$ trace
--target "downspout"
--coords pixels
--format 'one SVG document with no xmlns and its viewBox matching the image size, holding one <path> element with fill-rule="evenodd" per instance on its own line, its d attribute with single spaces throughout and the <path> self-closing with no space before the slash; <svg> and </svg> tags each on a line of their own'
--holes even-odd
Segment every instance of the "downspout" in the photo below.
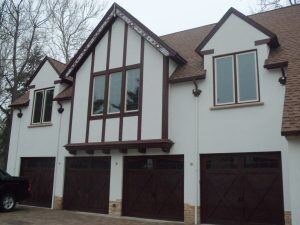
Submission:
<svg viewBox="0 0 300 225">
<path fill-rule="evenodd" d="M 200 163 L 199 160 L 200 156 L 199 155 L 199 143 L 198 139 L 199 129 L 199 123 L 198 125 L 199 119 L 199 97 L 201 93 L 201 91 L 198 87 L 196 80 L 193 81 L 195 88 L 194 90 L 193 88 L 193 94 L 195 98 L 195 125 L 196 123 L 195 130 L 195 138 L 196 156 L 195 155 L 196 163 L 195 167 L 196 171 L 196 204 L 194 210 L 195 215 L 195 219 L 194 223 L 197 224 L 198 224 L 198 220 L 199 214 L 198 210 L 199 200 L 199 181 L 200 183 L 199 176 Z"/>
<path fill-rule="evenodd" d="M 58 102 L 58 103 L 60 107 L 58 110 L 59 116 L 59 128 L 58 132 L 57 147 L 55 162 L 54 179 L 53 183 L 52 200 L 52 204 L 51 202 L 52 207 L 50 208 L 54 209 L 55 193 L 56 184 L 57 180 L 57 173 L 59 164 L 59 160 L 60 142 L 61 127 L 62 117 L 62 112 L 64 111 L 60 102 Z"/>
</svg>

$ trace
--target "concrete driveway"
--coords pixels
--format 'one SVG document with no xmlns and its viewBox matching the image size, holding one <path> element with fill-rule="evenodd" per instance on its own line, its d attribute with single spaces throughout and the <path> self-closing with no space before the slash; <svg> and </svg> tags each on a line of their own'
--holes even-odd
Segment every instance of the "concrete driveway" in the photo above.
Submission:
<svg viewBox="0 0 300 225">
<path fill-rule="evenodd" d="M 169 222 L 149 220 L 144 219 L 124 218 L 126 217 L 119 218 L 105 215 L 101 215 L 86 213 L 75 212 L 60 210 L 53 210 L 40 208 L 20 206 L 17 206 L 15 211 L 7 213 L 0 212 L 0 224 L 3 225 L 179 225 L 184 223 Z"/>
</svg>

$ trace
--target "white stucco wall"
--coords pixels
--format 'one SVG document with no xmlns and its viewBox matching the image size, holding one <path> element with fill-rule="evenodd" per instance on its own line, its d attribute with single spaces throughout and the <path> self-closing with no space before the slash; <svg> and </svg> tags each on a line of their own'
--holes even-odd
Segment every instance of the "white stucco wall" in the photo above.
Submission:
<svg viewBox="0 0 300 225">
<path fill-rule="evenodd" d="M 145 42 L 144 57 L 144 63 L 143 86 L 143 97 L 142 120 L 142 139 L 154 139 L 161 138 L 162 110 L 162 93 L 163 71 L 163 56 L 149 44 L 150 43 Z"/>
<path fill-rule="evenodd" d="M 73 112 L 72 125 L 71 142 L 74 143 L 81 143 L 85 142 L 86 132 L 87 115 L 88 105 L 89 86 L 90 80 L 90 76 L 91 62 L 92 56 L 90 55 L 83 64 L 80 68 L 76 74 L 75 90 L 74 99 Z"/>
<path fill-rule="evenodd" d="M 94 61 L 94 72 L 103 71 L 106 69 L 107 57 L 107 51 L 108 33 L 106 33 L 102 38 L 97 45 L 95 49 L 95 59 L 98 59 Z"/>
<path fill-rule="evenodd" d="M 140 63 L 141 42 L 141 39 L 140 35 L 135 32 L 132 28 L 128 27 L 127 47 L 126 64 L 127 65 L 131 65 L 135 64 Z"/>
<path fill-rule="evenodd" d="M 296 225 L 300 224 L 300 191 L 299 193 L 300 187 L 300 138 L 298 137 L 290 137 L 292 138 L 288 138 L 288 148 L 289 158 L 290 186 L 290 191 L 289 195 L 291 200 L 292 218 L 292 225 Z"/>
<path fill-rule="evenodd" d="M 116 20 L 112 26 L 111 33 L 111 37 L 110 56 L 109 67 L 110 69 L 115 68 L 122 67 L 123 57 L 124 36 L 125 23 L 122 20 L 118 19 L 116 19 Z"/>
<path fill-rule="evenodd" d="M 22 108 L 23 118 L 17 118 L 18 109 L 13 111 L 13 117 L 8 161 L 7 170 L 10 174 L 18 176 L 20 172 L 21 157 L 55 157 L 55 176 L 54 174 L 53 196 L 62 196 L 63 191 L 64 171 L 64 157 L 69 155 L 67 151 L 63 147 L 67 142 L 69 123 L 70 101 L 61 102 L 65 111 L 60 115 L 57 110 L 60 106 L 55 101 L 53 102 L 51 122 L 51 126 L 37 127 L 30 126 L 33 101 L 34 91 L 43 88 L 54 87 L 54 97 L 67 86 L 63 84 L 54 84 L 54 81 L 58 79 L 58 75 L 56 72 L 48 62 L 46 62 L 37 75 L 31 83 L 35 88 L 30 90 L 30 101 L 29 106 Z"/>
</svg>

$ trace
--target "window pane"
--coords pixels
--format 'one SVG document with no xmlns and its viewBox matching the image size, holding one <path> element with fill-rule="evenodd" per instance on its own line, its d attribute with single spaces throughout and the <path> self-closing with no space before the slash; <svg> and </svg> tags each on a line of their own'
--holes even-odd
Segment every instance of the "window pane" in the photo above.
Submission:
<svg viewBox="0 0 300 225">
<path fill-rule="evenodd" d="M 45 92 L 41 91 L 38 91 L 40 92 L 35 92 L 34 108 L 33 123 L 40 123 L 41 121 L 42 113 L 43 97 L 43 93 Z"/>
<path fill-rule="evenodd" d="M 257 100 L 257 90 L 256 69 L 256 64 L 255 53 L 253 52 L 249 52 L 251 53 L 241 54 L 237 56 L 237 64 L 239 92 L 239 101 L 246 101 Z"/>
<path fill-rule="evenodd" d="M 43 122 L 50 122 L 51 120 L 52 111 L 53 97 L 54 90 L 53 89 L 51 90 L 46 90 L 46 95 L 45 104 L 44 115 Z"/>
<path fill-rule="evenodd" d="M 102 114 L 103 112 L 104 99 L 105 81 L 105 76 L 96 76 L 94 80 L 93 100 L 93 107 L 92 114 Z"/>
<path fill-rule="evenodd" d="M 215 60 L 216 80 L 216 95 L 217 99 L 216 100 L 217 104 L 232 103 L 234 102 L 233 80 L 233 59 L 232 55 L 227 57 L 218 58 Z"/>
<path fill-rule="evenodd" d="M 138 110 L 138 99 L 139 95 L 140 79 L 140 70 L 138 69 L 134 69 L 132 70 L 128 70 L 126 74 L 126 111 L 137 110 Z"/>
<path fill-rule="evenodd" d="M 110 75 L 110 79 L 109 96 L 109 113 L 111 113 L 120 112 L 121 94 L 122 72 L 118 72 Z"/>
</svg>

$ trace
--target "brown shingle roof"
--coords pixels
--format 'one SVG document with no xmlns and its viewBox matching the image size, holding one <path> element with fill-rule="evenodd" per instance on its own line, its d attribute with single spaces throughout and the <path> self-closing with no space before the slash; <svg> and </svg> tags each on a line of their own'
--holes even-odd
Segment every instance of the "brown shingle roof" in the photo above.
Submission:
<svg viewBox="0 0 300 225">
<path fill-rule="evenodd" d="M 55 97 L 53 100 L 56 101 L 60 101 L 71 100 L 73 91 L 73 86 L 70 86 L 66 88 L 61 92 L 57 95 Z"/>
<path fill-rule="evenodd" d="M 297 5 L 257 14 L 249 16 L 253 20 L 265 27 L 277 35 L 281 46 L 275 49 L 271 49 L 270 55 L 264 64 L 270 67 L 275 64 L 288 61 L 286 93 L 283 116 L 282 129 L 283 134 L 298 132 L 300 135 L 300 22 L 300 5 Z M 161 39 L 175 49 L 188 61 L 186 65 L 178 67 L 170 79 L 174 80 L 204 74 L 205 72 L 203 66 L 203 58 L 198 55 L 195 50 L 213 28 L 215 24 L 209 25 L 184 31 L 162 36 Z"/>
<path fill-rule="evenodd" d="M 48 57 L 48 59 L 50 63 L 54 68 L 57 72 L 59 74 L 61 74 L 64 70 L 66 68 L 67 64 L 61 63 L 63 62 L 57 61 L 57 60 L 50 57 Z"/>
<path fill-rule="evenodd" d="M 29 102 L 29 91 L 26 91 L 23 95 L 18 98 L 13 102 L 11 104 L 9 107 L 19 107 L 28 106 Z"/>
</svg>

